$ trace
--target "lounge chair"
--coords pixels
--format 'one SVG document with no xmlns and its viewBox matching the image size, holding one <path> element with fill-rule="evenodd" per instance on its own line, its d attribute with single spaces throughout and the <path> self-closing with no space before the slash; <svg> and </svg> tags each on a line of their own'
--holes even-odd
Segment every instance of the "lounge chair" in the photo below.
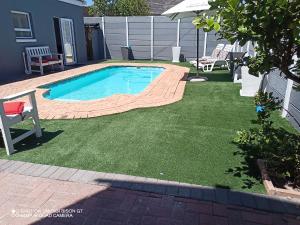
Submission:
<svg viewBox="0 0 300 225">
<path fill-rule="evenodd" d="M 24 139 L 33 134 L 37 137 L 41 137 L 42 133 L 39 121 L 38 111 L 37 109 L 35 95 L 35 90 L 30 90 L 6 97 L 0 99 L 0 128 L 4 142 L 7 154 L 10 155 L 15 152 L 13 145 L 18 142 Z M 34 125 L 33 129 L 13 139 L 12 139 L 10 131 L 10 127 L 21 122 L 26 119 L 32 119 Z M 25 97 L 28 96 L 30 105 L 28 106 L 24 106 L 24 102 L 14 102 L 13 100 Z"/>
<path fill-rule="evenodd" d="M 217 66 L 221 67 L 225 67 L 229 70 L 230 70 L 229 65 L 227 59 L 230 51 L 231 52 L 233 48 L 233 45 L 227 44 L 220 52 L 216 58 L 210 58 L 199 62 L 199 68 L 200 68 L 205 72 L 212 72 L 216 65 Z M 193 65 L 197 66 L 196 64 Z"/>
<path fill-rule="evenodd" d="M 213 51 L 211 55 L 212 56 L 206 56 L 199 59 L 199 62 L 208 60 L 209 59 L 213 59 L 217 58 L 223 48 L 224 48 L 224 44 L 218 44 L 214 50 Z M 190 61 L 190 65 L 191 64 L 196 66 L 197 62 L 197 59 Z"/>
</svg>

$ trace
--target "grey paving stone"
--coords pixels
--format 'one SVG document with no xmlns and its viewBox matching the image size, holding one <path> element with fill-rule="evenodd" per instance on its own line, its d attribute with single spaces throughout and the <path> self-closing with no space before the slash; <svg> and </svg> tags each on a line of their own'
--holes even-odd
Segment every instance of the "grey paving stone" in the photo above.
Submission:
<svg viewBox="0 0 300 225">
<path fill-rule="evenodd" d="M 131 190 L 142 191 L 144 191 L 144 187 L 142 183 L 134 182 L 130 187 Z M 155 192 L 155 190 L 152 192 L 156 193 L 158 192 Z"/>
<path fill-rule="evenodd" d="M 155 184 L 147 183 L 148 184 L 143 184 L 143 191 L 149 192 L 156 193 L 155 190 L 156 192 L 155 188 L 156 190 L 156 185 Z M 131 187 L 132 183 L 131 185 L 128 187 Z"/>
<path fill-rule="evenodd" d="M 285 208 L 287 213 L 290 214 L 295 214 L 293 215 L 300 216 L 300 206 L 299 203 L 297 204 L 285 201 L 281 203 L 283 204 Z M 299 216 L 299 220 L 300 220 L 300 217 Z"/>
<path fill-rule="evenodd" d="M 74 173 L 74 175 L 69 178 L 69 181 L 84 183 L 88 183 L 93 181 L 94 178 L 93 177 L 95 176 L 96 172 L 93 171 L 79 170 L 78 171 Z"/>
<path fill-rule="evenodd" d="M 218 188 L 217 187 L 215 191 L 216 195 L 216 201 L 220 203 L 227 204 L 228 202 L 228 192 L 230 192 L 226 189 Z"/>
<path fill-rule="evenodd" d="M 178 190 L 178 195 L 181 197 L 189 198 L 190 196 L 190 188 L 188 187 L 179 187 Z"/>
<path fill-rule="evenodd" d="M 60 180 L 69 180 L 71 176 L 73 176 L 78 170 L 79 169 L 75 169 L 69 168 L 57 178 Z"/>
<path fill-rule="evenodd" d="M 214 188 L 210 188 L 207 187 L 203 188 L 203 200 L 210 201 L 215 201 L 215 192 Z"/>
<path fill-rule="evenodd" d="M 228 203 L 234 205 L 242 205 L 242 199 L 241 194 L 240 192 L 236 192 L 230 191 L 228 195 Z"/>
<path fill-rule="evenodd" d="M 31 176 L 37 176 L 38 177 L 50 167 L 49 165 L 41 165 L 41 166 L 37 168 L 37 169 L 32 172 Z"/>
<path fill-rule="evenodd" d="M 19 174 L 23 174 L 24 171 L 31 167 L 35 165 L 36 164 L 25 162 L 27 163 L 25 163 L 14 172 L 15 173 Z"/>
<path fill-rule="evenodd" d="M 268 199 L 263 196 L 254 196 L 254 197 L 256 204 L 257 208 L 262 210 L 266 210 L 266 211 L 270 209 L 270 207 Z"/>
<path fill-rule="evenodd" d="M 268 203 L 271 207 L 271 209 L 273 212 L 286 213 L 287 211 L 286 205 L 279 199 L 270 198 L 268 202 Z"/>
<path fill-rule="evenodd" d="M 152 186 L 152 190 L 151 192 L 159 194 L 166 194 L 166 187 L 167 186 L 163 185 L 157 184 L 159 185 L 154 185 Z M 147 187 L 147 185 L 145 185 L 143 186 L 143 190 L 144 192 Z"/>
<path fill-rule="evenodd" d="M 93 171 L 84 171 L 84 172 L 81 178 L 81 181 L 85 183 L 90 183 L 95 181 L 94 178 L 96 176 L 97 172 Z"/>
<path fill-rule="evenodd" d="M 47 178 L 57 171 L 59 167 L 55 166 L 51 166 L 43 172 L 40 176 L 41 177 Z"/>
<path fill-rule="evenodd" d="M 131 182 L 124 181 L 120 181 L 116 180 L 112 182 L 112 187 L 118 188 L 129 189 L 131 188 L 132 184 Z M 108 182 L 107 185 L 109 185 Z"/>
<path fill-rule="evenodd" d="M 99 185 L 100 183 L 105 181 L 106 173 L 98 172 L 94 172 L 94 175 L 89 179 L 88 183 L 92 184 Z"/>
<path fill-rule="evenodd" d="M 179 191 L 179 190 L 178 186 L 172 185 L 167 185 L 166 188 L 166 194 L 175 196 L 178 195 Z"/>
<path fill-rule="evenodd" d="M 15 163 L 15 161 L 9 161 L 5 163 L 1 165 L 0 166 L 0 171 L 4 171 Z"/>
<path fill-rule="evenodd" d="M 241 200 L 243 206 L 252 208 L 256 208 L 257 207 L 256 204 L 254 197 L 255 196 L 253 196 L 249 193 L 241 193 L 241 198 L 242 202 Z"/>
<path fill-rule="evenodd" d="M 25 162 L 15 161 L 16 162 L 9 167 L 4 170 L 7 172 L 14 173 L 15 171 L 23 165 L 25 164 Z"/>
<path fill-rule="evenodd" d="M 0 159 L 0 168 L 1 166 L 2 165 L 8 162 L 9 160 Z"/>
<path fill-rule="evenodd" d="M 199 200 L 202 200 L 203 198 L 203 192 L 202 188 L 192 188 L 191 191 L 191 198 Z"/>
<path fill-rule="evenodd" d="M 49 176 L 50 179 L 58 179 L 63 173 L 67 171 L 67 168 L 61 167 L 59 167 L 54 173 Z"/>
<path fill-rule="evenodd" d="M 135 177 L 127 175 L 119 174 L 114 174 L 114 176 L 112 175 L 113 176 L 106 174 L 105 177 L 111 177 L 114 179 L 112 180 L 123 181 L 131 181 L 135 180 Z"/>
<path fill-rule="evenodd" d="M 69 181 L 79 182 L 82 176 L 86 171 L 82 170 L 79 170 L 73 174 L 69 179 Z"/>
<path fill-rule="evenodd" d="M 28 169 L 23 170 L 22 173 L 24 175 L 33 176 L 31 175 L 43 165 L 40 164 L 33 164 L 32 166 L 27 168 Z"/>
</svg>

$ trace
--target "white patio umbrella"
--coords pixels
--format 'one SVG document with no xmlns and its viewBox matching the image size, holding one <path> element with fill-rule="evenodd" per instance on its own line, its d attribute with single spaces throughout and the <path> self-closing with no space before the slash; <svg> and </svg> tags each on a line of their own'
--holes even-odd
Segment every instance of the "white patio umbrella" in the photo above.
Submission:
<svg viewBox="0 0 300 225">
<path fill-rule="evenodd" d="M 167 16 L 173 20 L 184 18 L 195 17 L 199 15 L 202 12 L 210 9 L 210 5 L 208 4 L 208 0 L 185 0 L 171 8 L 162 14 L 162 15 Z M 199 68 L 199 29 L 197 29 L 197 71 Z"/>
</svg>

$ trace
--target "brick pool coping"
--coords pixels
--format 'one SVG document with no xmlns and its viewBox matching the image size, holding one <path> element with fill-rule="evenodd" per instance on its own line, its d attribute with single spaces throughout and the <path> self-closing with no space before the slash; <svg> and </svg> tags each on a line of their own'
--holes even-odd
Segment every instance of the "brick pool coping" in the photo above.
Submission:
<svg viewBox="0 0 300 225">
<path fill-rule="evenodd" d="M 4 97 L 19 92 L 32 89 L 36 90 L 36 96 L 39 113 L 41 119 L 65 119 L 88 118 L 96 117 L 120 113 L 139 108 L 154 107 L 170 104 L 181 100 L 183 96 L 186 82 L 183 78 L 189 72 L 189 68 L 169 64 L 153 63 L 149 64 L 145 63 L 99 63 L 56 73 L 45 76 L 35 78 L 26 80 L 0 86 L 0 97 Z M 43 97 L 43 94 L 48 90 L 39 88 L 40 86 L 66 79 L 86 73 L 104 68 L 110 66 L 153 66 L 165 68 L 165 71 L 148 86 L 145 91 L 137 95 L 118 94 L 102 99 L 90 101 L 69 102 L 50 100 Z"/>
</svg>

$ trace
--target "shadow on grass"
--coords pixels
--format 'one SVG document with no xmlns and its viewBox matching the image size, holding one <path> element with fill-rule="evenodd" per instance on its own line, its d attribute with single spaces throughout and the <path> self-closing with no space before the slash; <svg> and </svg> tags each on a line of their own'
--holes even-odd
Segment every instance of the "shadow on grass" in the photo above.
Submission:
<svg viewBox="0 0 300 225">
<path fill-rule="evenodd" d="M 43 145 L 55 138 L 63 132 L 64 131 L 60 130 L 53 132 L 45 131 L 43 128 L 42 133 L 42 137 L 38 138 L 34 135 L 34 134 L 19 142 L 14 145 L 15 150 L 18 152 L 26 151 L 30 150 L 34 150 L 34 149 Z M 29 130 L 14 128 L 10 130 L 12 131 L 11 132 L 12 138 L 14 138 L 28 131 Z M 3 140 L 1 134 L 0 137 L 0 148 L 5 148 Z"/>
<path fill-rule="evenodd" d="M 232 82 L 232 79 L 230 74 L 226 71 L 223 71 L 219 70 L 221 71 L 216 71 L 209 73 L 202 73 L 204 72 L 199 73 L 199 76 L 203 76 L 208 78 L 208 81 L 217 82 Z M 198 76 L 196 72 L 192 72 L 188 74 L 188 77 L 197 76 Z"/>
<path fill-rule="evenodd" d="M 265 137 L 261 137 L 258 140 L 252 137 L 247 143 L 241 144 L 233 142 L 234 144 L 238 146 L 238 150 L 233 154 L 236 156 L 245 158 L 241 165 L 229 169 L 225 172 L 232 174 L 234 176 L 242 179 L 244 184 L 242 188 L 251 189 L 255 183 L 253 180 L 241 178 L 245 175 L 258 181 L 261 181 L 261 174 L 259 169 L 257 165 L 257 159 L 267 160 L 270 168 L 269 172 L 273 171 L 276 179 L 281 177 L 281 175 L 286 173 L 291 174 L 290 181 L 296 181 L 296 177 L 292 176 L 298 174 L 293 171 L 296 171 L 297 161 L 292 157 L 296 157 L 299 148 L 297 143 L 299 143 L 300 137 L 299 135 L 288 131 L 282 127 L 278 128 L 273 128 L 269 129 L 267 134 Z M 261 135 L 257 129 L 253 129 L 252 134 L 257 136 Z M 264 139 L 269 140 L 264 143 Z"/>
</svg>

